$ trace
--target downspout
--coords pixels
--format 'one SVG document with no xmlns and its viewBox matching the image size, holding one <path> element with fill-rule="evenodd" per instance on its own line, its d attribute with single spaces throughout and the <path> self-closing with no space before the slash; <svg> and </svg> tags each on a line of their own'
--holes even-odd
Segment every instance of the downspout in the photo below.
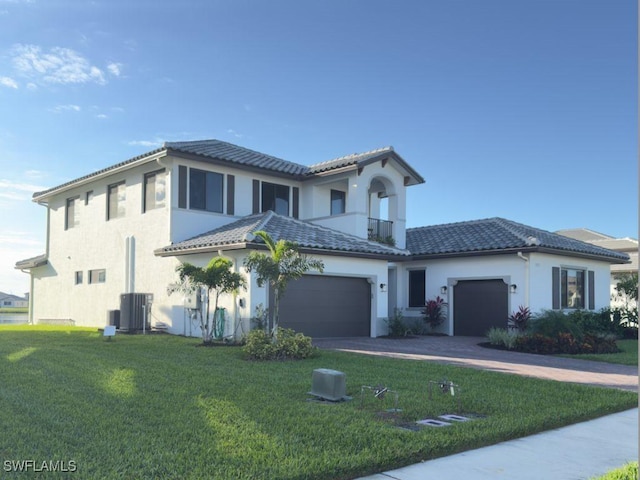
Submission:
<svg viewBox="0 0 640 480">
<path fill-rule="evenodd" d="M 525 305 L 528 309 L 529 305 L 529 277 L 530 273 L 529 264 L 530 259 L 523 254 L 522 252 L 518 251 L 517 256 L 526 262 L 525 265 Z"/>
</svg>

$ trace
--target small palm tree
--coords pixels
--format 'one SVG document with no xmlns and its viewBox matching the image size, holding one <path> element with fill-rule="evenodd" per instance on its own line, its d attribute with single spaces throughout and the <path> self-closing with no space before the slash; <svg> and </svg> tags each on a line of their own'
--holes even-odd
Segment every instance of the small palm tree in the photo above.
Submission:
<svg viewBox="0 0 640 480">
<path fill-rule="evenodd" d="M 201 287 L 207 290 L 206 312 L 204 316 L 200 316 L 200 323 L 203 343 L 208 344 L 212 343 L 215 326 L 215 319 L 209 320 L 211 291 L 214 291 L 214 316 L 218 309 L 218 302 L 221 294 L 234 292 L 245 285 L 245 279 L 240 273 L 232 272 L 231 268 L 233 264 L 231 260 L 221 257 L 214 257 L 206 267 L 198 267 L 186 262 L 176 268 L 179 275 L 181 284 L 184 288 L 177 287 L 178 290 L 192 290 L 196 287 Z"/>
<path fill-rule="evenodd" d="M 289 281 L 298 279 L 309 270 L 323 271 L 324 265 L 322 261 L 308 257 L 300 253 L 296 243 L 281 239 L 276 243 L 266 231 L 258 231 L 253 234 L 262 240 L 266 245 L 269 251 L 268 255 L 262 252 L 252 251 L 244 262 L 244 266 L 250 272 L 254 270 L 257 274 L 257 282 L 260 287 L 268 283 L 273 290 L 274 297 L 272 338 L 276 342 L 279 319 L 279 305 Z"/>
</svg>

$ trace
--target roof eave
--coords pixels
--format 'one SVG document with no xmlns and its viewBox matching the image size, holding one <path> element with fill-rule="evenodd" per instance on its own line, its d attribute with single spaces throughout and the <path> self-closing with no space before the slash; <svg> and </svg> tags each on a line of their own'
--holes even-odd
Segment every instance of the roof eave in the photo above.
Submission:
<svg viewBox="0 0 640 480">
<path fill-rule="evenodd" d="M 248 244 L 244 241 L 239 243 L 219 245 L 211 245 L 196 247 L 192 247 L 176 250 L 166 250 L 165 248 L 161 248 L 154 250 L 154 255 L 160 257 L 174 257 L 184 255 L 192 255 L 204 253 L 215 253 L 219 251 L 234 250 L 239 250 L 248 248 Z"/>
<path fill-rule="evenodd" d="M 155 161 L 166 156 L 167 152 L 166 148 L 161 148 L 143 155 L 130 161 L 126 161 L 112 168 L 104 169 L 94 174 L 90 174 L 80 178 L 42 192 L 37 192 L 33 194 L 32 201 L 38 203 L 45 203 L 49 198 L 66 191 L 82 186 L 100 179 L 105 178 L 148 162 Z"/>
<path fill-rule="evenodd" d="M 408 258 L 406 261 L 440 259 L 453 258 L 486 256 L 523 253 L 542 253 L 583 258 L 607 262 L 613 264 L 625 264 L 631 262 L 607 256 L 552 248 L 535 246 L 536 247 L 516 247 L 501 249 L 482 250 L 478 251 L 450 252 L 431 254 L 415 254 Z"/>
<path fill-rule="evenodd" d="M 250 165 L 210 156 L 191 153 L 173 149 L 171 147 L 167 147 L 167 151 L 171 156 L 186 160 L 202 162 L 214 165 L 240 169 L 244 171 L 249 171 L 255 173 L 259 173 L 263 174 L 268 173 L 268 175 L 282 178 L 293 179 L 299 181 L 305 180 L 304 174 L 300 174 L 284 172 L 268 168 Z"/>
</svg>

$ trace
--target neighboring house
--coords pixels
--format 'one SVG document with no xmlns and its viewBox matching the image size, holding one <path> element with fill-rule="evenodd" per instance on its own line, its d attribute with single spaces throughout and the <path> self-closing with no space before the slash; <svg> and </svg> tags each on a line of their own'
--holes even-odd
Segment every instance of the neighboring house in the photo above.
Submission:
<svg viewBox="0 0 640 480">
<path fill-rule="evenodd" d="M 611 299 L 611 307 L 627 305 L 630 301 L 635 306 L 635 300 L 629 299 L 625 296 L 618 293 L 616 286 L 621 276 L 633 273 L 638 273 L 639 264 L 638 260 L 639 244 L 637 239 L 627 237 L 623 238 L 617 238 L 584 228 L 559 230 L 556 233 L 601 247 L 627 254 L 630 258 L 630 262 L 626 264 L 611 264 L 611 279 L 610 283 Z"/>
<path fill-rule="evenodd" d="M 176 267 L 183 262 L 204 266 L 215 254 L 230 257 L 236 270 L 248 276 L 247 289 L 220 298 L 227 317 L 225 336 L 245 333 L 257 306 L 271 304 L 268 289 L 257 285 L 255 274 L 248 274 L 242 265 L 250 250 L 266 248 L 252 233 L 264 229 L 276 240 L 282 238 L 297 242 L 303 251 L 325 262 L 324 274 L 313 272 L 290 284 L 281 305 L 281 324 L 314 336 L 379 336 L 387 333 L 386 319 L 395 307 L 417 317 L 425 300 L 441 295 L 450 303 L 448 320 L 440 329 L 447 334 L 482 335 L 489 326 L 506 326 L 507 315 L 521 304 L 536 309 L 602 308 L 609 303 L 609 265 L 628 262 L 627 255 L 499 218 L 406 230 L 406 189 L 425 180 L 390 147 L 348 156 L 310 166 L 293 163 L 221 141 L 165 142 L 164 147 L 34 195 L 32 200 L 48 208 L 46 254 L 18 262 L 15 267 L 31 273 L 31 322 L 55 321 L 103 327 L 114 310 L 126 307 L 120 294 L 138 292 L 152 295 L 153 303 L 148 312 L 151 325 L 164 324 L 172 334 L 200 335 L 188 309 L 193 299 L 169 294 L 166 287 L 177 280 Z"/>
<path fill-rule="evenodd" d="M 28 299 L 11 294 L 3 293 L 5 292 L 0 292 L 0 308 L 24 308 L 28 306 Z"/>
</svg>

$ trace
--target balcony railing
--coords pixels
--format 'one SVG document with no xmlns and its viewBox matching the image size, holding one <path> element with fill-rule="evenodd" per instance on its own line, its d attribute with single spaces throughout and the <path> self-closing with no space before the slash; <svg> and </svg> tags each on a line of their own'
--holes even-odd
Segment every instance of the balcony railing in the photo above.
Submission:
<svg viewBox="0 0 640 480">
<path fill-rule="evenodd" d="M 393 237 L 393 222 L 391 221 L 372 218 L 368 218 L 368 240 L 374 241 L 391 245 L 395 245 L 395 241 Z"/>
</svg>

